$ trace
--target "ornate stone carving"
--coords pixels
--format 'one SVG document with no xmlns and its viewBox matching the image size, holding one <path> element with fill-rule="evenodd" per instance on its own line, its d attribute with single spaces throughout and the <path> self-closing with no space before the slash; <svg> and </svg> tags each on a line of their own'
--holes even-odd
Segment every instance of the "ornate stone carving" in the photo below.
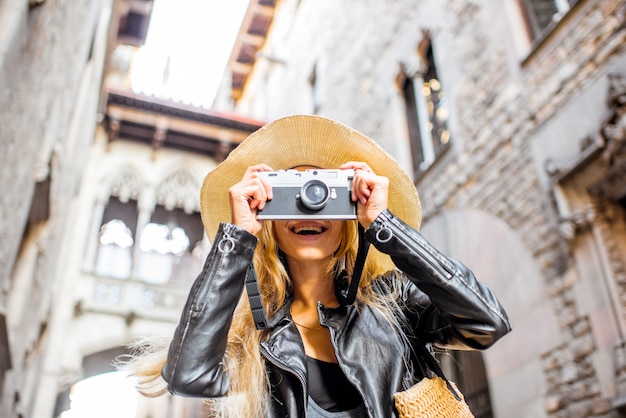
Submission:
<svg viewBox="0 0 626 418">
<path fill-rule="evenodd" d="M 602 136 L 588 136 L 582 139 L 579 144 L 580 154 L 573 160 L 569 160 L 565 161 L 561 160 L 547 159 L 544 164 L 544 168 L 553 180 L 555 182 L 560 182 L 573 175 L 588 165 L 605 147 L 605 142 Z"/>
<path fill-rule="evenodd" d="M 618 74 L 608 74 L 609 84 L 608 104 L 613 111 L 611 116 L 602 127 L 602 133 L 606 140 L 607 145 L 603 155 L 604 159 L 611 165 L 618 159 L 623 158 L 626 153 L 626 78 Z"/>
<path fill-rule="evenodd" d="M 609 80 L 609 93 L 608 102 L 609 106 L 616 107 L 620 107 L 626 105 L 626 77 L 620 74 L 612 73 L 607 76 Z"/>
<path fill-rule="evenodd" d="M 113 283 L 102 281 L 95 284 L 94 291 L 93 300 L 99 303 L 102 303 L 110 305 L 116 305 L 121 302 L 124 291 L 124 287 L 123 283 Z"/>
<path fill-rule="evenodd" d="M 623 210 L 616 210 L 615 205 L 597 205 L 597 229 L 603 243 L 607 259 L 607 267 L 612 277 L 615 284 L 619 290 L 618 295 L 623 314 L 626 315 L 626 260 L 614 231 L 614 222 Z M 622 320 L 626 320 L 625 316 Z"/>
<path fill-rule="evenodd" d="M 603 175 L 599 181 L 591 187 L 589 189 L 590 194 L 602 198 L 606 198 L 614 200 L 618 200 L 626 196 L 626 159 L 610 169 L 607 173 Z"/>
<path fill-rule="evenodd" d="M 623 76 L 616 74 L 608 75 L 609 82 L 608 103 L 611 108 L 611 115 L 602 125 L 597 135 L 584 137 L 580 142 L 580 154 L 572 161 L 557 161 L 549 159 L 545 161 L 545 170 L 552 178 L 555 183 L 562 182 L 582 171 L 589 169 L 593 169 L 601 174 L 593 177 L 599 178 L 592 184 L 588 184 L 589 192 L 595 196 L 606 197 L 616 200 L 626 196 L 626 81 Z"/>
<path fill-rule="evenodd" d="M 131 199 L 134 200 L 138 200 L 142 190 L 144 187 L 144 183 L 134 169 L 126 167 L 120 170 L 110 183 L 109 191 L 110 195 L 116 196 L 123 202 L 127 202 Z"/>
<path fill-rule="evenodd" d="M 152 287 L 146 287 L 143 291 L 141 299 L 141 306 L 146 309 L 164 309 L 176 311 L 180 310 L 186 299 L 186 293 L 175 292 L 170 289 L 163 287 L 161 288 L 154 286 Z"/>
<path fill-rule="evenodd" d="M 110 144 L 118 139 L 121 126 L 121 121 L 119 115 L 111 114 L 108 119 L 109 121 L 108 125 L 107 148 L 110 149 Z"/>
<path fill-rule="evenodd" d="M 626 265 L 615 229 L 615 224 L 623 210 L 616 202 L 626 195 L 626 90 L 623 76 L 609 76 L 610 87 L 608 93 L 610 117 L 600 124 L 597 134 L 583 138 L 580 142 L 580 153 L 571 161 L 546 161 L 545 168 L 554 183 L 555 204 L 560 215 L 559 234 L 571 249 L 577 237 L 586 231 L 594 231 L 586 236 L 601 254 L 602 271 L 607 273 L 603 278 L 616 293 L 613 303 L 617 321 L 626 321 Z M 548 383 L 548 392 L 546 398 L 546 411 L 555 416 L 599 416 L 620 405 L 610 405 L 613 401 L 599 397 L 593 404 L 576 401 L 597 396 L 597 378 L 590 359 L 594 349 L 590 330 L 591 322 L 577 311 L 575 298 L 565 290 L 560 294 L 562 307 L 570 307 L 568 315 L 566 309 L 559 309 L 559 315 L 572 337 L 572 342 L 557 348 L 544 356 L 544 369 Z M 615 347 L 616 362 L 615 375 L 619 394 L 626 394 L 626 348 L 622 342 Z M 575 327 L 571 324 L 583 324 Z"/>
<path fill-rule="evenodd" d="M 562 238 L 571 243 L 579 232 L 590 230 L 596 218 L 596 213 L 593 207 L 587 206 L 585 208 L 571 212 L 569 216 L 562 218 L 559 227 L 559 233 Z"/>
<path fill-rule="evenodd" d="M 177 207 L 184 209 L 186 213 L 190 213 L 200 210 L 199 205 L 199 193 L 200 187 L 193 176 L 186 170 L 182 169 L 173 173 L 164 180 L 159 186 L 156 193 L 157 203 L 164 206 L 167 210 L 171 210 Z"/>
</svg>

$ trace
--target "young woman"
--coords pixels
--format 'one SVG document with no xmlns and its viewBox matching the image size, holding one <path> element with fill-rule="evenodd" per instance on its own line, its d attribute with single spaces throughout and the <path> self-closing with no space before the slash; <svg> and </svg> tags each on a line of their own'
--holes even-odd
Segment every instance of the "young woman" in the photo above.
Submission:
<svg viewBox="0 0 626 418">
<path fill-rule="evenodd" d="M 393 394 L 407 389 L 425 375 L 427 369 L 416 354 L 418 344 L 457 349 L 486 349 L 511 330 L 506 314 L 490 288 L 479 282 L 465 265 L 440 253 L 417 232 L 421 218 L 420 202 L 411 179 L 392 158 L 373 141 L 343 124 L 317 116 L 291 116 L 272 122 L 251 135 L 206 177 L 201 194 L 203 222 L 213 244 L 203 269 L 193 285 L 165 359 L 159 359 L 150 366 L 147 356 L 133 364 L 144 393 L 156 392 L 154 384 L 164 379 L 171 394 L 210 398 L 215 415 L 233 417 L 396 417 Z M 274 196 L 271 184 L 258 172 L 296 168 L 353 169 L 354 173 L 350 193 L 357 210 L 357 220 L 304 219 L 261 221 L 256 216 Z M 267 327 L 258 330 L 244 286 L 251 265 L 256 273 L 267 321 Z M 357 251 L 366 241 L 372 244 L 360 274 L 351 274 L 358 269 Z M 345 291 L 350 282 L 360 279 L 356 301 L 346 300 Z"/>
</svg>

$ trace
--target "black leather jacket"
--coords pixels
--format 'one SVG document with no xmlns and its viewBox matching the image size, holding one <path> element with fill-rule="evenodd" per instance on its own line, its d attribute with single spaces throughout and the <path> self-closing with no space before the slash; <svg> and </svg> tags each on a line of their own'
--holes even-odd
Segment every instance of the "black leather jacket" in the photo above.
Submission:
<svg viewBox="0 0 626 418">
<path fill-rule="evenodd" d="M 471 271 L 459 262 L 444 256 L 427 242 L 420 234 L 387 211 L 383 211 L 366 232 L 366 237 L 378 250 L 391 256 L 395 264 L 404 274 L 401 293 L 417 338 L 423 343 L 454 348 L 485 349 L 512 329 L 506 314 L 490 288 L 476 280 Z M 167 363 L 162 372 L 171 393 L 189 396 L 214 397 L 226 395 L 230 380 L 221 365 L 233 312 L 243 290 L 246 270 L 251 261 L 257 240 L 254 236 L 231 224 L 223 223 L 219 230 L 202 272 L 193 285 L 169 350 Z M 390 324 L 377 312 L 357 300 L 354 305 L 332 309 L 318 304 L 320 323 L 329 328 L 333 346 L 341 369 L 361 393 L 370 417 L 381 418 L 396 416 L 392 395 L 411 386 L 417 376 L 410 375 L 403 360 L 403 354 L 407 354 L 407 346 L 399 339 Z M 300 335 L 290 316 L 288 303 L 269 321 L 270 337 L 259 347 L 265 359 L 272 386 L 271 410 L 266 413 L 268 417 L 304 417 L 307 397 L 305 355 Z"/>
</svg>

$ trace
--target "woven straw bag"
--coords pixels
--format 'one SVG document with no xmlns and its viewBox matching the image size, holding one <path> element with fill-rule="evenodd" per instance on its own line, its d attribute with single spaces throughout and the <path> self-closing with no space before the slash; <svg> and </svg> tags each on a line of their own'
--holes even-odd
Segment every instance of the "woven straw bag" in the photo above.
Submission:
<svg viewBox="0 0 626 418">
<path fill-rule="evenodd" d="M 446 381 L 440 377 L 435 375 L 431 378 L 425 378 L 406 391 L 396 393 L 394 396 L 395 404 L 400 418 L 474 418 L 461 393 L 453 382 L 449 382 L 461 399 L 457 399 L 448 387 Z"/>
<path fill-rule="evenodd" d="M 419 358 L 425 363 L 432 373 L 432 377 L 425 377 L 406 391 L 394 393 L 394 399 L 396 408 L 400 418 L 474 418 L 474 417 L 462 394 L 455 384 L 447 379 L 437 361 L 428 348 L 418 342 L 415 347 Z"/>
</svg>

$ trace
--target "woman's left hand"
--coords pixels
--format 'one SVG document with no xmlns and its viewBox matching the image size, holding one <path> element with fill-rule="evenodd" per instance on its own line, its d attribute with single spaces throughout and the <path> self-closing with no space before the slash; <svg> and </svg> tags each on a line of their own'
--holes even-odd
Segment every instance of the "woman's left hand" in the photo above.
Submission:
<svg viewBox="0 0 626 418">
<path fill-rule="evenodd" d="M 386 177 L 376 175 L 367 164 L 360 162 L 348 162 L 339 167 L 341 169 L 355 169 L 355 174 L 352 185 L 352 200 L 357 202 L 357 216 L 360 223 L 366 230 L 380 213 L 384 210 L 388 208 L 388 201 L 389 179 Z"/>
</svg>

